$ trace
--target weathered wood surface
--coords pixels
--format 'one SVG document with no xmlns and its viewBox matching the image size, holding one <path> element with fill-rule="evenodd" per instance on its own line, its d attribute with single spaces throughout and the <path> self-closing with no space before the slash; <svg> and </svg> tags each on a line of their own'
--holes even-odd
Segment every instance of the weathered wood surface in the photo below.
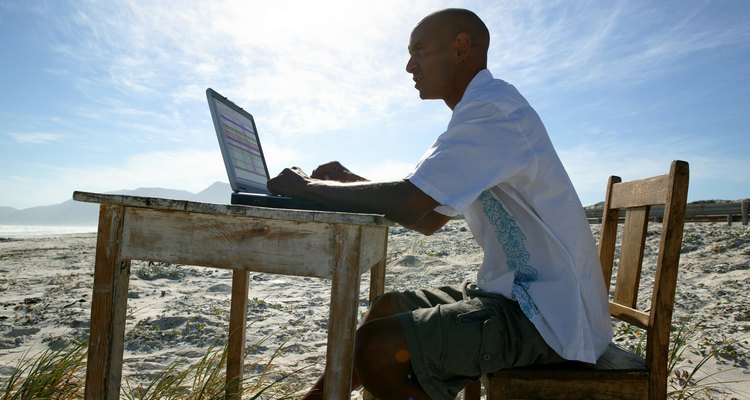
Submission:
<svg viewBox="0 0 750 400">
<path fill-rule="evenodd" d="M 240 269 L 279 274 L 327 278 L 331 276 L 335 258 L 333 251 L 337 237 L 331 223 L 262 218 L 243 216 L 211 215 L 188 212 L 128 207 L 125 214 L 125 224 L 123 254 L 125 258 L 192 265 L 208 265 L 219 268 Z M 369 243 L 362 255 L 362 273 L 382 258 L 382 248 L 385 241 L 386 226 L 367 226 L 353 225 L 362 229 Z"/>
<path fill-rule="evenodd" d="M 226 400 L 233 400 L 241 398 L 242 386 L 246 331 L 247 310 L 249 286 L 249 275 L 248 271 L 242 270 L 234 270 L 232 276 L 232 287 L 230 305 L 230 314 L 229 329 L 227 341 L 226 382 L 225 397 Z"/>
<path fill-rule="evenodd" d="M 621 178 L 612 175 L 608 180 L 607 192 L 605 195 L 605 210 L 609 210 L 603 214 L 601 221 L 599 250 L 599 257 L 602 268 L 606 291 L 608 293 L 610 292 L 611 278 L 613 270 L 616 246 L 616 240 L 618 228 L 618 222 L 619 218 L 617 213 L 611 211 L 610 202 L 612 188 L 614 184 L 621 182 Z"/>
<path fill-rule="evenodd" d="M 348 399 L 350 395 L 354 339 L 358 306 L 360 276 L 372 267 L 370 295 L 371 299 L 383 293 L 388 228 L 391 223 L 379 215 L 280 210 L 255 207 L 216 205 L 163 199 L 75 192 L 75 200 L 101 203 L 97 248 L 86 388 L 86 399 L 115 399 L 119 398 L 130 260 L 142 260 L 233 269 L 233 279 L 228 349 L 226 398 L 240 398 L 248 292 L 248 271 L 332 278 L 331 298 L 325 392 L 327 399 Z"/>
<path fill-rule="evenodd" d="M 610 312 L 613 317 L 637 326 L 645 330 L 649 325 L 649 321 L 650 315 L 646 312 L 622 305 L 614 302 L 610 302 Z"/>
<path fill-rule="evenodd" d="M 596 376 L 601 372 L 609 372 L 618 373 L 624 371 L 636 373 L 632 375 L 626 375 L 622 379 L 629 380 L 641 373 L 647 372 L 644 359 L 611 343 L 602 356 L 598 359 L 596 364 L 589 364 L 578 362 L 569 362 L 561 364 L 552 364 L 548 365 L 514 368 L 495 372 L 491 374 L 492 377 L 525 378 L 535 379 L 536 378 L 548 378 L 549 372 L 553 371 L 563 379 L 584 378 L 591 378 Z"/>
<path fill-rule="evenodd" d="M 383 294 L 385 290 L 386 259 L 384 258 L 371 269 L 369 300 L 370 304 L 373 304 L 377 297 Z M 376 400 L 376 397 L 364 389 L 362 393 L 363 400 Z M 383 244 L 382 254 L 387 254 L 387 240 Z"/>
<path fill-rule="evenodd" d="M 619 183 L 614 185 L 612 189 L 610 208 L 626 208 L 641 207 L 656 204 L 664 204 L 669 176 L 667 175 L 662 175 L 648 178 Z"/>
<path fill-rule="evenodd" d="M 649 398 L 660 400 L 666 398 L 670 334 L 680 255 L 681 251 L 689 183 L 689 167 L 686 162 L 674 161 L 672 165 L 669 176 L 669 190 L 666 197 L 664 214 L 651 303 L 649 326 L 647 330 L 646 357 L 646 363 L 650 373 L 649 389 L 650 393 Z"/>
<path fill-rule="evenodd" d="M 359 271 L 357 266 L 361 264 L 361 251 L 364 239 L 361 230 L 337 226 L 335 230 L 336 239 L 334 253 L 335 257 L 331 293 L 331 308 L 329 317 L 328 340 L 325 374 L 326 377 L 347 377 L 343 379 L 326 379 L 324 390 L 326 398 L 337 399 L 346 399 L 351 397 L 351 379 L 353 368 L 354 338 L 356 329 L 357 309 L 356 305 L 359 298 Z"/>
<path fill-rule="evenodd" d="M 740 222 L 744 225 L 748 225 L 748 212 L 750 201 L 745 200 L 741 201 L 720 203 L 694 203 L 686 205 L 685 222 L 721 222 L 726 221 L 731 224 L 733 222 Z M 598 209 L 586 208 L 585 213 L 590 223 L 600 223 L 603 215 L 603 209 Z M 664 205 L 655 205 L 651 207 L 649 214 L 649 219 L 653 221 L 660 221 L 663 219 Z M 620 219 L 625 218 L 625 210 L 620 210 Z"/>
<path fill-rule="evenodd" d="M 229 205 L 193 202 L 160 198 L 133 196 L 104 194 L 75 191 L 72 196 L 75 201 L 146 208 L 157 210 L 185 211 L 202 214 L 211 215 L 245 216 L 261 218 L 293 220 L 298 221 L 353 224 L 358 225 L 394 225 L 389 221 L 382 215 L 374 214 L 348 213 L 321 211 L 279 209 L 238 205 Z"/>
<path fill-rule="evenodd" d="M 524 393 L 524 399 L 569 400 L 575 399 L 586 400 L 648 400 L 648 389 L 644 381 L 636 380 L 624 380 L 618 379 L 610 380 L 605 378 L 589 381 L 581 381 L 571 382 L 571 392 L 561 392 L 557 389 L 560 379 L 550 378 L 549 379 L 519 380 L 509 380 L 500 382 L 491 389 L 490 399 L 516 399 L 507 393 Z"/>
<path fill-rule="evenodd" d="M 615 302 L 632 308 L 636 306 L 641 273 L 641 266 L 643 260 L 648 222 L 648 207 L 639 206 L 628 210 L 624 225 L 621 243 L 620 266 L 617 271 L 617 283 L 614 298 Z"/>
<path fill-rule="evenodd" d="M 94 282 L 92 302 L 85 394 L 85 399 L 92 400 L 119 398 L 124 342 L 124 334 L 130 267 L 130 261 L 121 257 L 121 244 L 118 238 L 122 231 L 124 208 L 119 206 L 101 205 L 100 213 L 95 261 Z"/>
</svg>

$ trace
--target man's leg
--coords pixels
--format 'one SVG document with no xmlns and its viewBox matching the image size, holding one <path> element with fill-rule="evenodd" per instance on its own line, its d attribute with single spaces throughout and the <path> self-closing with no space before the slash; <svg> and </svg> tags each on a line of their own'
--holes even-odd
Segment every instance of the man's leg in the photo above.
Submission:
<svg viewBox="0 0 750 400">
<path fill-rule="evenodd" d="M 381 399 L 430 399 L 418 384 L 411 368 L 407 341 L 398 318 L 393 316 L 376 319 L 368 322 L 358 329 L 355 352 L 355 371 L 366 390 Z"/>
<path fill-rule="evenodd" d="M 391 316 L 400 311 L 395 308 L 393 297 L 393 293 L 386 293 L 377 298 L 373 303 L 364 318 L 363 322 L 363 326 L 371 321 Z M 325 377 L 321 376 L 313 386 L 302 398 L 302 400 L 315 400 L 324 399 L 324 387 Z M 356 367 L 352 376 L 352 389 L 358 388 L 362 385 L 358 376 Z M 355 349 L 355 365 L 357 361 L 357 354 Z M 356 339 L 359 340 L 359 332 Z M 359 347 L 356 343 L 355 346 Z"/>
</svg>

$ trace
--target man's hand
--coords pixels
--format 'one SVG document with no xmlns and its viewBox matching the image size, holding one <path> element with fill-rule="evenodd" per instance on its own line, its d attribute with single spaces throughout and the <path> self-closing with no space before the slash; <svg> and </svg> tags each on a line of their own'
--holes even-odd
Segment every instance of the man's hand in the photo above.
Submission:
<svg viewBox="0 0 750 400">
<path fill-rule="evenodd" d="M 343 211 L 384 214 L 388 218 L 406 227 L 428 235 L 436 231 L 451 219 L 432 210 L 440 204 L 407 180 L 388 182 L 367 182 L 364 178 L 352 173 L 338 162 L 332 162 L 319 166 L 310 177 L 297 167 L 284 169 L 279 175 L 269 181 L 267 187 L 273 193 L 312 200 L 335 209 Z"/>
<path fill-rule="evenodd" d="M 328 180 L 342 182 L 353 182 L 368 181 L 365 178 L 353 173 L 337 161 L 334 161 L 321 165 L 314 170 L 311 176 L 313 179 Z"/>
<path fill-rule="evenodd" d="M 266 187 L 274 194 L 284 195 L 292 197 L 304 197 L 303 194 L 307 185 L 311 184 L 311 178 L 303 171 L 299 167 L 285 168 L 278 176 L 269 180 Z"/>
</svg>

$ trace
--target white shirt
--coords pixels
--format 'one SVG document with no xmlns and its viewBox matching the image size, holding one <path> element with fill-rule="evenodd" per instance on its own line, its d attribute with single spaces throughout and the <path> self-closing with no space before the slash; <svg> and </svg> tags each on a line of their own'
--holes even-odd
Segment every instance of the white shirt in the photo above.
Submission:
<svg viewBox="0 0 750 400">
<path fill-rule="evenodd" d="M 493 77 L 489 71 L 483 70 L 472 80 L 454 111 L 446 131 L 440 135 L 407 179 L 442 205 L 437 211 L 447 215 L 463 214 L 475 238 L 484 251 L 484 260 L 477 277 L 477 287 L 516 300 L 548 344 L 563 358 L 593 363 L 604 352 L 612 338 L 609 310 L 597 250 L 580 201 L 552 145 L 540 118 L 523 97 L 512 85 Z"/>
</svg>

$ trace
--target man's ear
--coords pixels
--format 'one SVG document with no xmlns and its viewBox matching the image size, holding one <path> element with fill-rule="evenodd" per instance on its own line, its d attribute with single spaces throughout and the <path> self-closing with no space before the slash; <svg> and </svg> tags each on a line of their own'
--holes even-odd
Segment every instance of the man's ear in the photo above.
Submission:
<svg viewBox="0 0 750 400">
<path fill-rule="evenodd" d="M 455 40 L 456 46 L 456 54 L 459 61 L 461 61 L 468 56 L 470 52 L 472 43 L 471 42 L 471 37 L 466 33 L 462 32 L 457 35 Z"/>
</svg>

